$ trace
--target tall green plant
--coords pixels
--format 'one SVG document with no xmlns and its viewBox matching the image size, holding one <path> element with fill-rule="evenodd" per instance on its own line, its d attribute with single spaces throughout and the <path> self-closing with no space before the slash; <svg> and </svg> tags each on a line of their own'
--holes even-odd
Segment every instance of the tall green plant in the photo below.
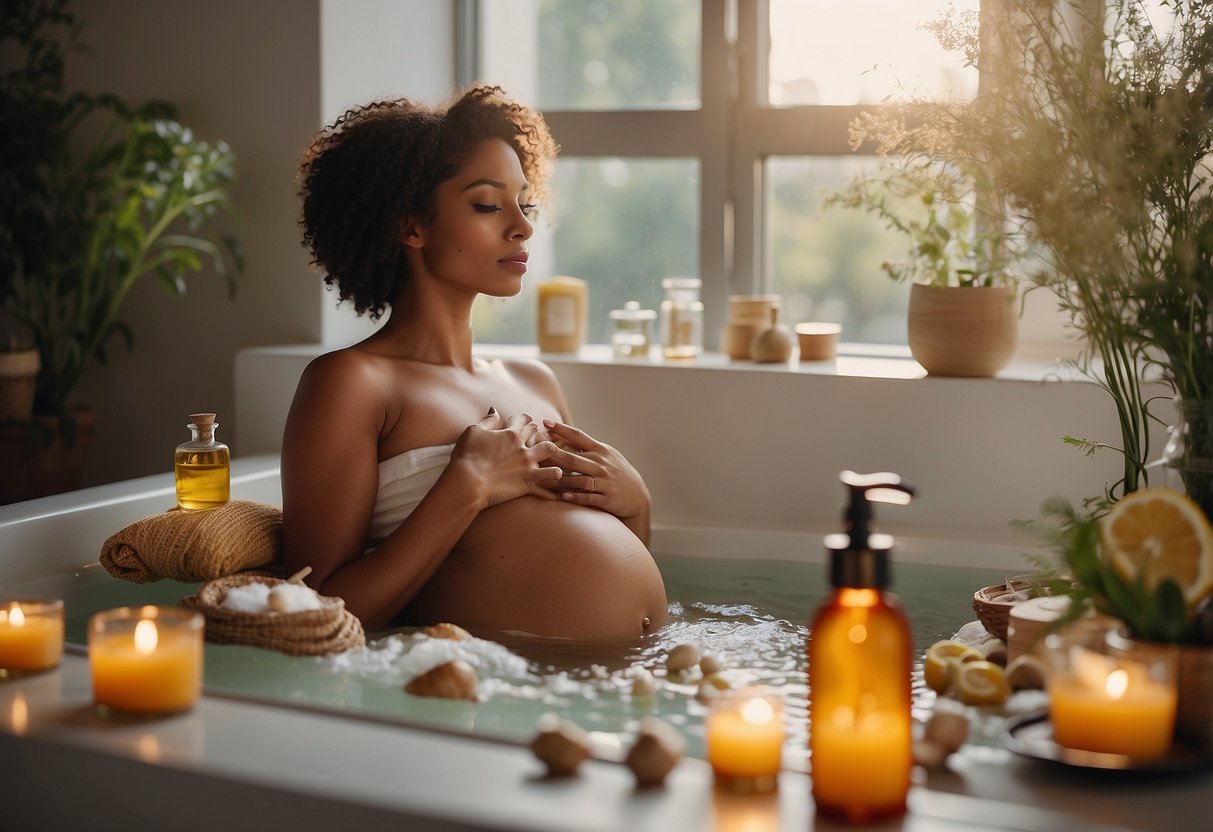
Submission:
<svg viewBox="0 0 1213 832">
<path fill-rule="evenodd" d="M 1053 292 L 1087 343 L 1078 365 L 1102 384 L 1114 400 L 1120 424 L 1124 459 L 1123 479 L 1108 494 L 1128 493 L 1147 483 L 1151 405 L 1142 388 L 1153 374 L 1186 400 L 1206 400 L 1213 391 L 1213 175 L 1208 162 L 1213 143 L 1213 5 L 1191 0 L 1172 0 L 1161 9 L 1175 25 L 1149 19 L 1138 1 L 1114 0 L 1106 11 L 1082 0 L 1005 0 L 990 7 L 983 38 L 976 30 L 951 38 L 981 70 L 985 90 L 960 124 L 964 140 L 987 164 L 1001 196 L 1032 237 L 1045 245 L 1050 262 L 1033 276 L 1036 284 Z M 1090 451 L 1103 443 L 1070 440 Z"/>
<path fill-rule="evenodd" d="M 0 153 L 0 235 L 4 255 L 0 260 L 0 308 L 40 349 L 42 368 L 36 383 L 35 412 L 40 415 L 63 414 L 69 396 L 91 359 L 104 364 L 112 337 L 120 336 L 129 350 L 135 334 L 121 318 L 123 304 L 137 281 L 153 273 L 171 293 L 185 294 L 187 274 L 207 269 L 226 282 L 230 297 L 243 262 L 234 238 L 209 234 L 206 221 L 230 204 L 227 187 L 234 177 L 234 156 L 226 144 L 203 142 L 175 120 L 172 107 L 156 101 L 134 109 L 113 96 L 94 96 L 64 90 L 65 57 L 77 47 L 79 27 L 65 0 L 14 0 L 3 5 L 3 50 L 21 56 L 14 68 L 5 70 L 0 107 L 5 152 Z"/>
</svg>

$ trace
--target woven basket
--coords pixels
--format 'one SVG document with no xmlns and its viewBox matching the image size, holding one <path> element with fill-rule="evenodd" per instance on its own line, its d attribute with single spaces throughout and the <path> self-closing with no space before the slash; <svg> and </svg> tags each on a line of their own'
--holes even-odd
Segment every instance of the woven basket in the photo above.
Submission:
<svg viewBox="0 0 1213 832">
<path fill-rule="evenodd" d="M 194 595 L 181 599 L 183 605 L 201 612 L 206 617 L 205 638 L 209 641 L 222 644 L 241 644 L 271 649 L 292 655 L 320 655 L 347 650 L 365 644 L 365 634 L 360 621 L 346 609 L 342 598 L 319 596 L 323 606 L 317 609 L 288 612 L 253 613 L 223 608 L 222 603 L 228 591 L 236 587 L 256 582 L 272 587 L 287 581 L 261 575 L 243 573 L 222 577 L 208 582 Z"/>
<path fill-rule="evenodd" d="M 1010 611 L 1019 602 L 1049 593 L 1042 579 L 1036 576 L 1010 577 L 1006 583 L 981 588 L 974 593 L 972 605 L 978 619 L 990 634 L 1003 641 L 1007 640 Z"/>
</svg>

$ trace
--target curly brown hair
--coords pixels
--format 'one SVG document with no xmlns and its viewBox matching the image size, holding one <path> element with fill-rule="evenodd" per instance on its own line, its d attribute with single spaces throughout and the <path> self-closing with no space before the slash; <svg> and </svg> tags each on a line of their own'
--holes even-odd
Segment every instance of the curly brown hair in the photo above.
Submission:
<svg viewBox="0 0 1213 832">
<path fill-rule="evenodd" d="M 542 204 L 547 198 L 548 164 L 559 150 L 539 112 L 509 99 L 500 87 L 478 85 L 467 90 L 446 107 L 428 107 L 405 98 L 378 101 L 350 109 L 313 139 L 299 168 L 303 242 L 310 251 L 312 264 L 325 270 L 324 282 L 337 287 L 340 300 L 351 300 L 357 312 L 378 320 L 410 276 L 400 237 L 401 226 L 409 216 L 433 220 L 436 187 L 456 174 L 481 141 L 502 138 L 516 150 L 529 186 L 527 199 Z"/>
</svg>

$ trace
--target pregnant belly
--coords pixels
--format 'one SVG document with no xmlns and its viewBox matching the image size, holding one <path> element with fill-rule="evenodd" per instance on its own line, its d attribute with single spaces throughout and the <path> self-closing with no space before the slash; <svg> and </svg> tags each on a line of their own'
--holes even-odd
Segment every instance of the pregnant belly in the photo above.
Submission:
<svg viewBox="0 0 1213 832">
<path fill-rule="evenodd" d="M 617 641 L 633 639 L 662 625 L 666 619 L 666 596 L 661 576 L 647 548 L 618 518 L 599 510 L 525 496 L 482 511 L 444 563 L 404 612 L 410 623 L 453 622 L 472 629 L 488 629 L 586 641 Z"/>
</svg>

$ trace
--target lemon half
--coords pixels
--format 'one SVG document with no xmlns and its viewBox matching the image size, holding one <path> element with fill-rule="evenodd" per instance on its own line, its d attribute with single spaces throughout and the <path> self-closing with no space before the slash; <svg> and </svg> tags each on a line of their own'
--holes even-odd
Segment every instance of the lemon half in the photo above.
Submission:
<svg viewBox="0 0 1213 832">
<path fill-rule="evenodd" d="M 981 660 L 985 657 L 977 650 L 960 642 L 949 640 L 942 640 L 934 643 L 926 651 L 924 661 L 924 681 L 930 688 L 938 693 L 943 693 L 952 686 L 956 673 L 956 664 Z"/>
<path fill-rule="evenodd" d="M 1200 507 L 1180 492 L 1164 487 L 1150 487 L 1130 493 L 1117 502 L 1102 520 L 1100 529 L 1103 555 L 1120 577 L 1131 583 L 1140 577 L 1146 589 L 1151 592 L 1168 577 L 1179 585 L 1189 606 L 1193 606 L 1213 591 L 1213 529 Z"/>
</svg>

